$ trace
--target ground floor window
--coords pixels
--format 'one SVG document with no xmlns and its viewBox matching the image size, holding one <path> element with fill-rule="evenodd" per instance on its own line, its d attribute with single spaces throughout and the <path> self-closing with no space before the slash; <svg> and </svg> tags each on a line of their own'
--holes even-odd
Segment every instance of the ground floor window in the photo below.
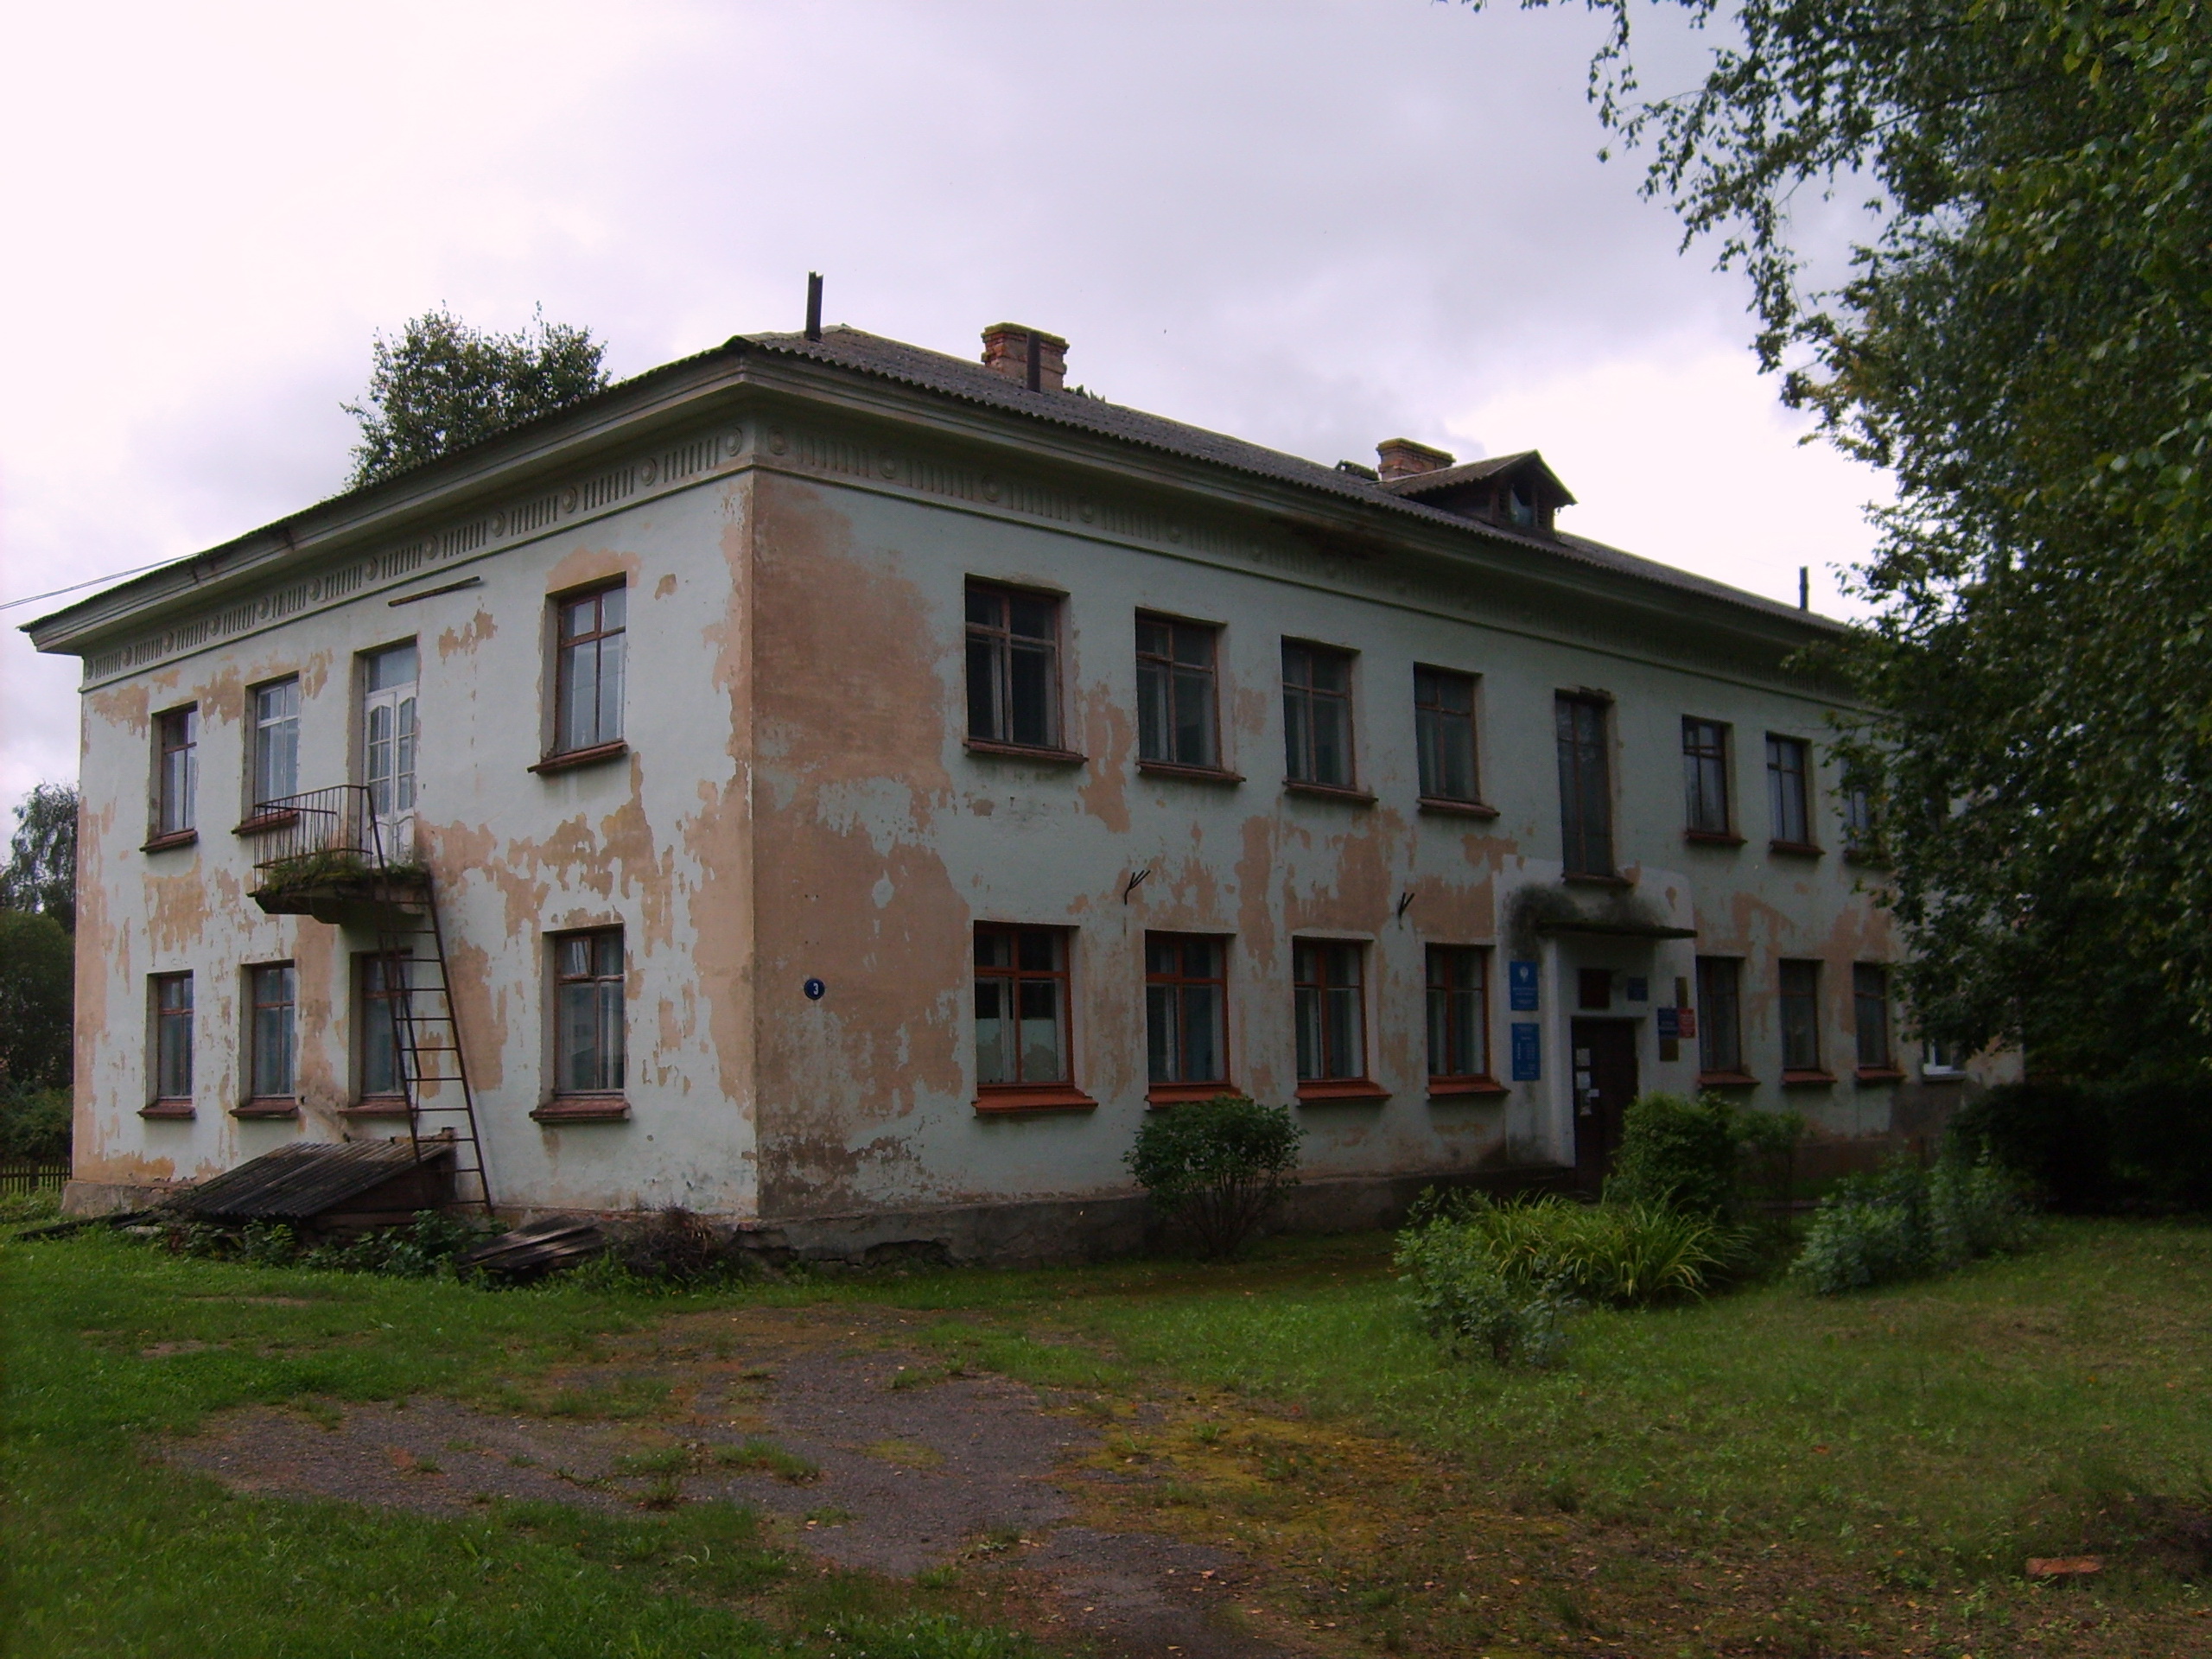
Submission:
<svg viewBox="0 0 2212 1659">
<path fill-rule="evenodd" d="M 978 1084 L 984 1085 L 1063 1084 L 1071 1081 L 1070 995 L 1066 932 L 1059 928 L 986 924 L 976 926 L 974 944 L 976 1033 Z"/>
<path fill-rule="evenodd" d="M 1779 963 L 1779 995 L 1784 1071 L 1816 1072 L 1821 1069 L 1819 1008 L 1820 964 L 1815 961 L 1785 960 Z"/>
<path fill-rule="evenodd" d="M 152 1064 L 153 1098 L 156 1103 L 178 1104 L 189 1103 L 193 1093 L 194 983 L 190 972 L 156 975 L 152 979 L 154 1033 Z"/>
<path fill-rule="evenodd" d="M 1225 1039 L 1225 941 L 1217 938 L 1152 933 L 1147 937 L 1146 982 L 1149 1080 L 1155 1084 L 1225 1083 L 1227 1077 Z"/>
<path fill-rule="evenodd" d="M 255 1100 L 290 1099 L 296 1089 L 296 980 L 294 964 L 283 963 L 254 967 L 248 970 L 250 998 L 249 1096 Z"/>
<path fill-rule="evenodd" d="M 1700 1071 L 1710 1073 L 1740 1073 L 1743 1069 L 1740 1013 L 1740 961 L 1732 957 L 1700 957 L 1696 963 L 1699 1058 Z"/>
<path fill-rule="evenodd" d="M 1302 1081 L 1363 1077 L 1366 1074 L 1363 963 L 1363 946 L 1353 943 L 1301 940 L 1294 943 L 1294 1011 L 1298 1076 Z"/>
<path fill-rule="evenodd" d="M 1487 1076 L 1490 1071 L 1487 1039 L 1485 955 L 1479 948 L 1431 944 L 1427 949 L 1427 1020 L 1428 1068 L 1433 1082 Z"/>
<path fill-rule="evenodd" d="M 556 1048 L 555 1094 L 595 1095 L 620 1093 L 625 1086 L 625 1006 L 623 933 L 620 927 L 563 936 L 555 941 Z"/>
<path fill-rule="evenodd" d="M 1854 1010 L 1858 1066 L 1870 1070 L 1889 1070 L 1894 1064 L 1891 1045 L 1888 969 L 1881 965 L 1860 963 L 1853 967 Z"/>
<path fill-rule="evenodd" d="M 401 1051 L 401 1002 L 406 990 L 405 958 L 375 955 L 358 959 L 358 1067 L 359 1096 L 367 1100 L 397 1098 L 405 1093 Z"/>
</svg>

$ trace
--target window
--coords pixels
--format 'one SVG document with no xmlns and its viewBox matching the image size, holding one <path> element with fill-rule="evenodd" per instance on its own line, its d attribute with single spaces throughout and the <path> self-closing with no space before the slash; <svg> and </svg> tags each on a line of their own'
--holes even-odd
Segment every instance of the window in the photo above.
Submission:
<svg viewBox="0 0 2212 1659">
<path fill-rule="evenodd" d="M 1819 995 L 1820 965 L 1817 962 L 1785 960 L 1779 963 L 1779 991 L 1783 1048 L 1783 1064 L 1785 1072 L 1817 1072 L 1821 1071 Z"/>
<path fill-rule="evenodd" d="M 1740 961 L 1731 957 L 1701 957 L 1697 959 L 1699 1064 L 1701 1072 L 1711 1074 L 1740 1074 L 1743 1071 L 1740 1014 Z"/>
<path fill-rule="evenodd" d="M 1479 799 L 1474 710 L 1476 682 L 1473 676 L 1420 666 L 1414 669 L 1414 696 L 1421 796 L 1432 799 L 1472 803 Z"/>
<path fill-rule="evenodd" d="M 1932 1078 L 1953 1078 L 1963 1074 L 1967 1056 L 1963 1046 L 1951 1041 L 1930 1039 L 1923 1046 L 1921 1070 L 1923 1077 Z"/>
<path fill-rule="evenodd" d="M 1153 933 L 1147 938 L 1146 985 L 1148 1046 L 1148 1078 L 1152 1084 L 1224 1084 L 1227 1077 L 1225 1047 L 1225 945 L 1220 938 Z"/>
<path fill-rule="evenodd" d="M 1602 1013 L 1610 1010 L 1612 1002 L 1614 973 L 1611 969 L 1586 967 L 1577 969 L 1577 1008 L 1581 1011 Z"/>
<path fill-rule="evenodd" d="M 288 1101 L 295 1095 L 296 1057 L 296 982 L 294 964 L 286 963 L 249 969 L 250 1013 L 249 1095 L 253 1101 Z"/>
<path fill-rule="evenodd" d="M 626 589 L 619 585 L 557 601 L 556 701 L 553 749 L 558 754 L 620 742 L 622 737 Z"/>
<path fill-rule="evenodd" d="M 1841 799 L 1844 843 L 1847 853 L 1861 857 L 1872 857 L 1878 854 L 1871 791 L 1864 783 L 1847 783 Z"/>
<path fill-rule="evenodd" d="M 556 1095 L 605 1095 L 620 1093 L 625 1086 L 625 1027 L 623 934 L 620 928 L 563 936 L 556 940 Z"/>
<path fill-rule="evenodd" d="M 155 830 L 156 838 L 191 833 L 195 824 L 197 706 L 189 706 L 162 714 L 156 721 L 157 748 Z"/>
<path fill-rule="evenodd" d="M 152 1093 L 156 1105 L 189 1105 L 193 1093 L 193 1039 L 194 994 L 193 976 L 188 972 L 153 976 L 152 981 L 154 1027 Z"/>
<path fill-rule="evenodd" d="M 1611 828 L 1609 759 L 1606 752 L 1607 703 L 1592 697 L 1562 696 L 1556 699 L 1555 714 L 1565 871 L 1570 874 L 1611 875 L 1614 873 Z"/>
<path fill-rule="evenodd" d="M 297 771 L 300 689 L 296 677 L 254 688 L 251 693 L 251 726 L 249 734 L 249 817 L 258 813 L 264 804 L 284 799 L 298 793 Z"/>
<path fill-rule="evenodd" d="M 1058 689 L 1058 601 L 1054 597 L 971 583 L 967 591 L 968 736 L 974 741 L 1027 747 L 1057 748 L 1061 746 Z"/>
<path fill-rule="evenodd" d="M 1216 664 L 1217 630 L 1208 626 L 1139 615 L 1136 626 L 1140 760 L 1205 769 L 1219 769 Z"/>
<path fill-rule="evenodd" d="M 1802 740 L 1770 734 L 1766 741 L 1771 837 L 1775 842 L 1793 847 L 1811 846 L 1808 798 L 1808 745 Z"/>
<path fill-rule="evenodd" d="M 1351 690 L 1351 654 L 1324 646 L 1285 641 L 1282 647 L 1287 779 L 1294 781 L 1346 790 L 1354 786 Z"/>
<path fill-rule="evenodd" d="M 1490 1071 L 1487 1037 L 1485 957 L 1478 947 L 1431 945 L 1427 948 L 1427 1008 L 1428 1066 L 1432 1082 L 1486 1077 Z"/>
<path fill-rule="evenodd" d="M 1731 833 L 1731 820 L 1727 766 L 1728 728 L 1720 722 L 1687 717 L 1682 721 L 1686 797 L 1686 826 L 1692 833 L 1726 836 Z"/>
<path fill-rule="evenodd" d="M 1853 967 L 1853 995 L 1858 1066 L 1864 1071 L 1888 1071 L 1893 1069 L 1890 1014 L 1888 970 L 1881 965 L 1859 963 Z"/>
<path fill-rule="evenodd" d="M 1066 932 L 1058 928 L 979 925 L 975 936 L 976 1033 L 978 1084 L 984 1087 L 1068 1084 L 1071 1080 L 1069 982 Z"/>
<path fill-rule="evenodd" d="M 370 954 L 357 958 L 357 1009 L 359 1095 L 364 1101 L 387 1100 L 404 1096 L 406 1091 L 401 1046 L 402 1001 L 408 989 L 406 957 Z"/>
<path fill-rule="evenodd" d="M 1294 1007 L 1298 1077 L 1302 1080 L 1363 1078 L 1366 1073 L 1362 965 L 1363 947 L 1356 944 L 1297 940 L 1294 944 Z"/>
</svg>

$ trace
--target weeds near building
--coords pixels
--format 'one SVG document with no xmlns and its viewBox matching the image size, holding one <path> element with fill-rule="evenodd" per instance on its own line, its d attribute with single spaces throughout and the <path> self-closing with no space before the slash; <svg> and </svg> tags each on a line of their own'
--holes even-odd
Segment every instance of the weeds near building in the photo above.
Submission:
<svg viewBox="0 0 2212 1659">
<path fill-rule="evenodd" d="M 2014 1179 L 1986 1159 L 1973 1163 L 1949 1159 L 1931 1171 L 1904 1160 L 1877 1173 L 1849 1178 L 1822 1202 L 1813 1219 L 1803 1251 L 1792 1269 L 1793 1277 L 1819 1294 L 1828 1294 L 1901 1281 L 1955 1269 L 1974 1259 L 2025 1248 L 2032 1235 Z"/>
<path fill-rule="evenodd" d="M 1303 1132 L 1285 1106 L 1265 1107 L 1246 1097 L 1226 1094 L 1208 1101 L 1186 1103 L 1149 1114 L 1124 1162 L 1163 1211 L 1188 1230 L 1199 1252 L 1209 1258 L 1232 1257 L 1257 1230 L 1284 1189 L 1293 1185 Z"/>
<path fill-rule="evenodd" d="M 1486 1358 L 1501 1366 L 1544 1367 L 1558 1358 L 1567 1341 L 1567 1320 L 1580 1306 L 1556 1280 L 1533 1281 L 1507 1268 L 1487 1230 L 1469 1220 L 1439 1217 L 1402 1233 L 1395 1261 L 1416 1318 L 1425 1330 L 1456 1353 Z"/>
</svg>

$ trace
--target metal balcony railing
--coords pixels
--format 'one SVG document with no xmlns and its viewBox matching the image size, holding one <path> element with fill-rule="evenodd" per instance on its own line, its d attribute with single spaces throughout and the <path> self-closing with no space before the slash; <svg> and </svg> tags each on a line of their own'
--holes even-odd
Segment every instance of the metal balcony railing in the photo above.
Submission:
<svg viewBox="0 0 2212 1659">
<path fill-rule="evenodd" d="M 283 867 L 291 872 L 326 864 L 334 874 L 344 873 L 348 862 L 358 860 L 365 873 L 381 874 L 411 858 L 411 825 L 378 814 L 371 789 L 360 785 L 334 785 L 255 804 L 252 821 L 270 826 L 260 834 L 255 868 L 266 872 Z"/>
</svg>

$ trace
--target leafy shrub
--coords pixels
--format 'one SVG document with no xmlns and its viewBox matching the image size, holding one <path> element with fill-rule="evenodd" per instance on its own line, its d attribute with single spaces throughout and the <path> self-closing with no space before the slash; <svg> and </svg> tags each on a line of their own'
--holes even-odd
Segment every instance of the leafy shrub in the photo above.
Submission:
<svg viewBox="0 0 2212 1659">
<path fill-rule="evenodd" d="M 448 1270 L 453 1258 L 484 1236 L 480 1224 L 425 1211 L 417 1213 L 407 1226 L 372 1230 L 344 1242 L 334 1241 L 309 1249 L 298 1258 L 299 1266 L 346 1271 L 377 1273 L 405 1277 L 429 1277 Z"/>
<path fill-rule="evenodd" d="M 1716 1219 L 1732 1212 L 1735 1203 L 1740 1115 L 1726 1102 L 1707 1095 L 1694 1099 L 1670 1093 L 1655 1092 L 1637 1096 L 1624 1113 L 1621 1143 L 1605 1192 L 1609 1200 L 1676 1209 Z"/>
<path fill-rule="evenodd" d="M 1303 1132 L 1287 1107 L 1266 1107 L 1243 1096 L 1226 1094 L 1210 1101 L 1181 1104 L 1148 1114 L 1124 1162 L 1160 1208 L 1186 1226 L 1202 1253 L 1211 1258 L 1234 1255 L 1259 1227 L 1282 1190 L 1293 1184 Z"/>
<path fill-rule="evenodd" d="M 1489 1234 L 1477 1221 L 1438 1219 L 1403 1233 L 1394 1260 L 1421 1327 L 1457 1352 L 1471 1352 L 1502 1365 L 1547 1366 L 1558 1357 L 1567 1341 L 1566 1320 L 1577 1305 L 1557 1284 L 1549 1281 L 1533 1285 L 1509 1273 L 1498 1258 Z"/>
<path fill-rule="evenodd" d="M 2108 1208 L 2114 1197 L 2112 1128 L 2105 1103 L 2083 1088 L 2072 1083 L 2040 1080 L 1997 1085 L 1961 1107 L 1947 1134 L 1947 1150 L 1951 1157 L 1974 1161 L 1990 1158 L 2023 1179 L 2037 1201 L 2069 1212 Z"/>
<path fill-rule="evenodd" d="M 0 1158 L 41 1162 L 67 1160 L 72 1144 L 72 1094 L 67 1087 L 0 1092 Z"/>
<path fill-rule="evenodd" d="M 1998 1165 L 1986 1159 L 1973 1163 L 1948 1159 L 1931 1172 L 1904 1159 L 1875 1173 L 1847 1178 L 1816 1211 L 1792 1275 L 1812 1289 L 1824 1294 L 1878 1286 L 1953 1269 L 1969 1261 L 2024 1247 L 2030 1236 L 2016 1184 Z"/>
<path fill-rule="evenodd" d="M 1633 1307 L 1702 1295 L 1727 1255 L 1731 1236 L 1711 1219 L 1657 1204 L 1609 1202 L 1593 1206 L 1551 1195 L 1533 1200 L 1505 1204 L 1471 1203 L 1462 1211 L 1468 1223 L 1483 1231 L 1495 1258 L 1510 1276 L 1525 1284 L 1556 1284 L 1571 1295 L 1610 1306 Z"/>
</svg>

